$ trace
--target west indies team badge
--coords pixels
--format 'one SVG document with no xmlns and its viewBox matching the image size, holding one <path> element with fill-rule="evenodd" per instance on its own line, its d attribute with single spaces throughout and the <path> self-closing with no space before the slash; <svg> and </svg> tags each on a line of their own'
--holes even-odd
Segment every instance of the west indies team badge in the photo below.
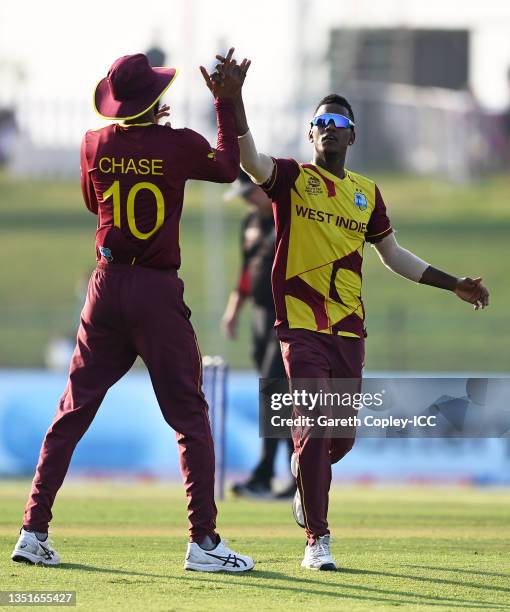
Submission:
<svg viewBox="0 0 510 612">
<path fill-rule="evenodd" d="M 361 191 L 355 191 L 354 196 L 354 203 L 359 210 L 364 211 L 367 209 L 368 205 L 366 197 Z"/>
</svg>

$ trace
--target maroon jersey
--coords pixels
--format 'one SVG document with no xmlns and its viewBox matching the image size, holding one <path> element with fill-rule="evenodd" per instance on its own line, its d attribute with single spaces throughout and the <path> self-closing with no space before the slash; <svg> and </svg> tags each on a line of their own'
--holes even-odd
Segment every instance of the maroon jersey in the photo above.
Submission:
<svg viewBox="0 0 510 612">
<path fill-rule="evenodd" d="M 236 133 L 233 103 L 229 100 L 215 100 L 218 125 L 217 147 L 213 149 L 201 135 L 189 129 L 176 129 L 151 123 L 131 125 L 113 124 L 98 130 L 88 131 L 84 136 L 81 149 L 81 184 L 86 205 L 90 211 L 99 215 L 96 236 L 97 261 L 129 264 L 157 268 L 180 268 L 179 226 L 182 210 L 185 184 L 188 178 L 222 183 L 235 181 L 239 171 L 239 151 Z"/>
</svg>

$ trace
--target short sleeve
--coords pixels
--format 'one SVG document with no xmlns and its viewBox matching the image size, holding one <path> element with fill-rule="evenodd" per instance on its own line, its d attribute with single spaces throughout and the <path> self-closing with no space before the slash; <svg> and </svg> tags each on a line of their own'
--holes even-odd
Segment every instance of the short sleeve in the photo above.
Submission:
<svg viewBox="0 0 510 612">
<path fill-rule="evenodd" d="M 248 268 L 243 268 L 240 273 L 237 284 L 236 288 L 239 294 L 245 297 L 249 297 L 250 293 L 250 277 Z"/>
<path fill-rule="evenodd" d="M 385 237 L 392 233 L 393 229 L 392 229 L 390 220 L 388 216 L 385 204 L 379 189 L 376 184 L 375 189 L 375 206 L 368 223 L 365 238 L 369 243 L 377 243 Z"/>
<path fill-rule="evenodd" d="M 260 186 L 273 201 L 278 201 L 281 195 L 289 192 L 299 175 L 300 169 L 298 162 L 293 159 L 277 158 L 273 158 L 274 164 L 273 171 L 270 178 Z"/>
</svg>

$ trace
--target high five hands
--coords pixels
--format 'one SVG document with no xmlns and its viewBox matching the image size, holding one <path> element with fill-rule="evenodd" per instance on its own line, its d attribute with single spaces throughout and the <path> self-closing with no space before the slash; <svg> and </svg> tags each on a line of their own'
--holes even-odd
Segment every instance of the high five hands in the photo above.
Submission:
<svg viewBox="0 0 510 612">
<path fill-rule="evenodd" d="M 215 98 L 236 98 L 240 94 L 246 75 L 252 61 L 245 58 L 239 65 L 233 57 L 234 48 L 230 48 L 226 56 L 216 55 L 216 59 L 218 59 L 220 63 L 216 65 L 215 70 L 210 76 L 205 67 L 200 66 L 200 70 L 207 86 Z"/>
<path fill-rule="evenodd" d="M 213 73 L 209 75 L 205 67 L 201 66 L 199 67 L 208 88 L 215 98 L 236 98 L 240 93 L 247 73 L 252 61 L 245 58 L 239 65 L 233 57 L 234 49 L 232 46 L 229 50 L 226 56 L 216 55 L 220 63 L 217 64 Z M 155 123 L 159 122 L 170 115 L 170 109 L 168 105 L 163 104 L 155 115 Z M 170 122 L 166 122 L 164 125 L 170 127 Z"/>
</svg>

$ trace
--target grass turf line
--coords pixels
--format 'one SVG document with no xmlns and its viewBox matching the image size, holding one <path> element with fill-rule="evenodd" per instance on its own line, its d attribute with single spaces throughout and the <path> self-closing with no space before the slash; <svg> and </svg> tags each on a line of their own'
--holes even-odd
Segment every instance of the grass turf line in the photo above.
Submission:
<svg viewBox="0 0 510 612">
<path fill-rule="evenodd" d="M 186 543 L 186 522 L 182 487 L 165 484 L 71 481 L 65 484 L 54 507 L 53 537 L 64 562 L 60 568 L 41 568 L 12 563 L 9 558 L 15 539 L 29 482 L 0 482 L 2 509 L 0 517 L 0 590 L 76 590 L 79 610 L 219 610 L 232 609 L 255 610 L 307 609 L 336 610 L 391 610 L 397 606 L 405 610 L 510 610 L 509 504 L 510 492 L 496 489 L 334 487 L 330 507 L 330 521 L 334 538 L 333 552 L 342 570 L 336 573 L 311 572 L 300 568 L 304 542 L 301 530 L 293 522 L 288 502 L 258 502 L 229 499 L 219 505 L 219 530 L 233 548 L 254 556 L 257 568 L 247 575 L 208 574 L 185 572 L 182 565 Z"/>
</svg>

